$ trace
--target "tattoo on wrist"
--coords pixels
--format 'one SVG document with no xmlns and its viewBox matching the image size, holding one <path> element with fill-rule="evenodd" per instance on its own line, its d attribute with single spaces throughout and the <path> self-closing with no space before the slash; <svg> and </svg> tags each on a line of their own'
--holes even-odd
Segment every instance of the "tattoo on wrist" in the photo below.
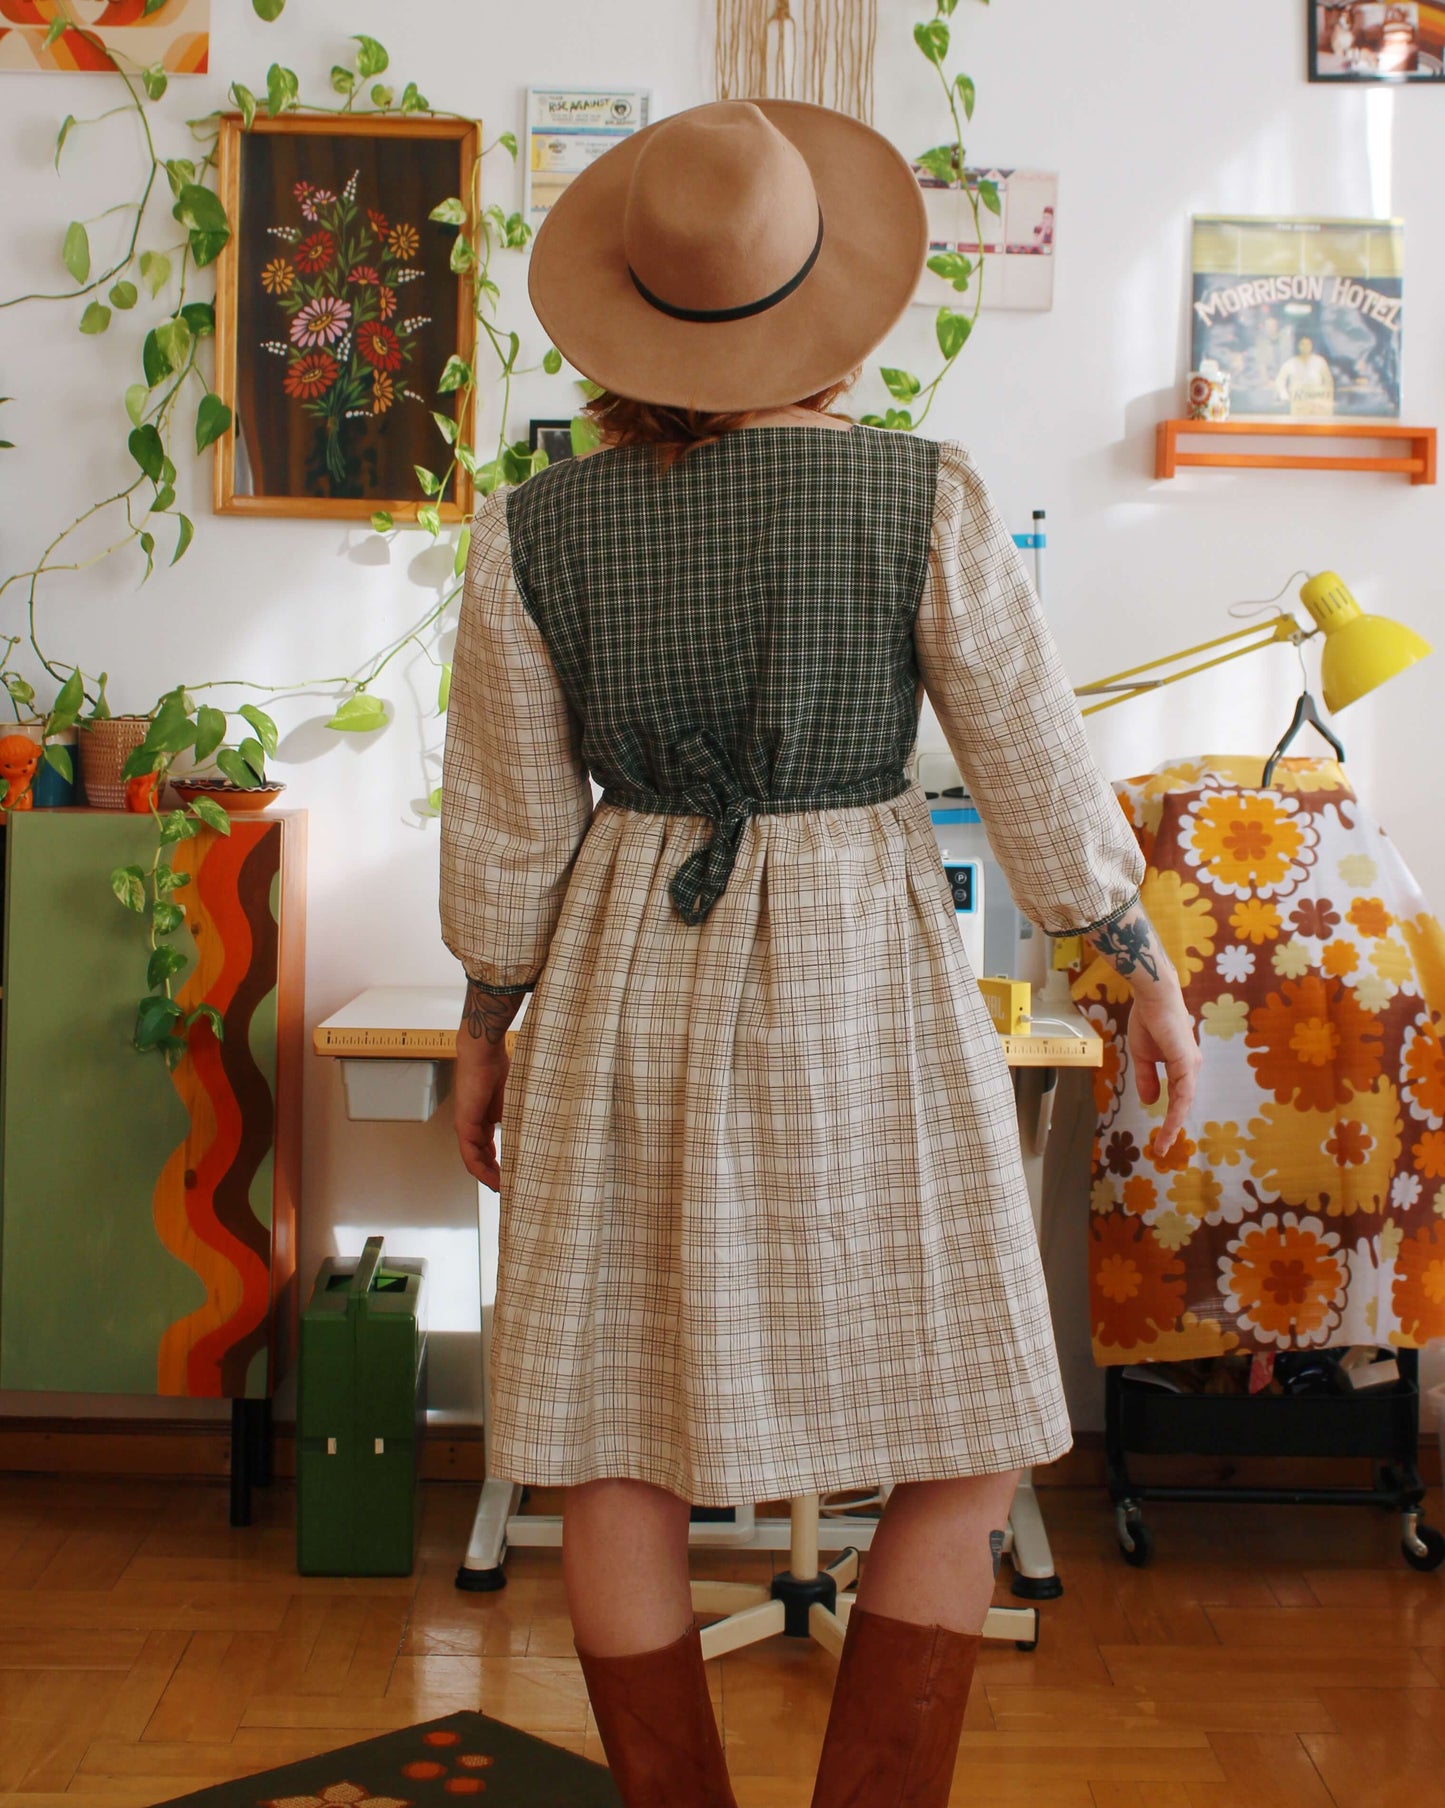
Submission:
<svg viewBox="0 0 1445 1808">
<path fill-rule="evenodd" d="M 1160 978 L 1160 957 L 1148 918 L 1140 911 L 1103 927 L 1087 939 L 1113 966 L 1125 979 L 1141 968 L 1152 980 Z"/>
<path fill-rule="evenodd" d="M 474 1039 L 484 1039 L 493 1046 L 503 1042 L 507 1030 L 518 1010 L 523 994 L 497 994 L 486 991 L 478 981 L 468 979 L 463 1020 L 465 1028 Z"/>
</svg>

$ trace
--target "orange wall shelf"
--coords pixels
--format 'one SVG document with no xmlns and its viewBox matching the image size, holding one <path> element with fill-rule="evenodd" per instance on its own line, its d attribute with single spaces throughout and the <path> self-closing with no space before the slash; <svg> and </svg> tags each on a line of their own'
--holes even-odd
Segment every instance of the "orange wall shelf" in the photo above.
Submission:
<svg viewBox="0 0 1445 1808">
<path fill-rule="evenodd" d="M 1408 475 L 1413 484 L 1436 484 L 1437 429 L 1409 427 L 1390 421 L 1266 419 L 1211 422 L 1192 420 L 1165 420 L 1158 424 L 1156 476 L 1161 479 L 1173 478 L 1181 467 L 1363 471 Z M 1340 441 L 1390 442 L 1392 455 L 1365 456 L 1332 450 Z M 1248 451 L 1236 442 L 1250 438 L 1299 441 L 1298 450 Z M 1222 440 L 1232 449 L 1181 449 L 1181 437 Z M 1313 450 L 1312 442 L 1325 442 Z"/>
</svg>

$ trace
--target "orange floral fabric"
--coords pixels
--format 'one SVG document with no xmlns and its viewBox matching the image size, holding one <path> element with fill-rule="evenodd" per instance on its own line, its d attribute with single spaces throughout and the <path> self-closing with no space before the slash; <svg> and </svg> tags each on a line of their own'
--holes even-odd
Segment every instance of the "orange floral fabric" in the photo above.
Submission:
<svg viewBox="0 0 1445 1808">
<path fill-rule="evenodd" d="M 1127 1040 L 1131 995 L 1106 963 L 1096 959 L 1074 975 L 1073 997 L 1105 1038 L 1105 1064 L 1095 1077 L 1096 1128 L 1090 1201 L 1091 1332 L 1099 1365 L 1359 1343 L 1419 1348 L 1445 1331 L 1445 936 L 1393 845 L 1363 811 L 1334 761 L 1283 760 L 1270 790 L 1259 788 L 1260 761 L 1228 757 L 1176 763 L 1119 785 L 1120 799 L 1149 864 L 1141 898 L 1179 972 L 1206 1058 L 1186 1132 L 1161 1156 L 1156 1133 L 1164 1106 L 1145 1109 L 1137 1098 Z"/>
</svg>

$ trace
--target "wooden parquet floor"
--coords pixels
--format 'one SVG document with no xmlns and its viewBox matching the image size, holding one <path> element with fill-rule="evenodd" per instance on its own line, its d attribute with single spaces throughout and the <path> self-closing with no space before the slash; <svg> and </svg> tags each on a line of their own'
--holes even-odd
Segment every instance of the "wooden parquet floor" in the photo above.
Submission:
<svg viewBox="0 0 1445 1808">
<path fill-rule="evenodd" d="M 574 1653 L 557 1550 L 513 1549 L 506 1588 L 492 1595 L 458 1594 L 452 1580 L 476 1501 L 473 1488 L 445 1483 L 427 1488 L 423 1559 L 414 1578 L 372 1581 L 301 1578 L 294 1574 L 289 1487 L 259 1495 L 256 1526 L 228 1529 L 224 1491 L 215 1485 L 0 1476 L 0 1805 L 134 1808 L 468 1706 L 600 1759 L 602 1754 Z M 1445 1573 L 1417 1575 L 1400 1560 L 1396 1520 L 1367 1510 L 1154 1506 L 1148 1517 L 1159 1547 L 1152 1568 L 1134 1572 L 1117 1558 L 1108 1503 L 1094 1491 L 1046 1489 L 1041 1496 L 1066 1594 L 1046 1607 L 1039 1649 L 985 1646 L 959 1755 L 952 1803 L 1062 1808 L 1436 1808 L 1445 1803 Z M 741 1808 L 806 1808 L 830 1698 L 833 1660 L 809 1643 L 779 1640 L 715 1661 L 708 1670 Z M 785 1553 L 694 1549 L 695 1575 L 757 1578 L 786 1563 Z"/>
</svg>

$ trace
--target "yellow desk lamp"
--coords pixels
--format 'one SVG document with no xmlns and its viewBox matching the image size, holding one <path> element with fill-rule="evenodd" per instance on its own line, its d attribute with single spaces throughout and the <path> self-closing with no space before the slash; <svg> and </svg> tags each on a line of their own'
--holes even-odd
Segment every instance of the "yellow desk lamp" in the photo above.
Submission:
<svg viewBox="0 0 1445 1808">
<path fill-rule="evenodd" d="M 1082 710 L 1086 716 L 1280 642 L 1298 645 L 1322 633 L 1321 679 L 1325 706 L 1331 712 L 1339 711 L 1429 654 L 1432 646 L 1411 629 L 1388 618 L 1364 612 L 1338 574 L 1327 570 L 1307 579 L 1299 594 L 1316 626 L 1306 630 L 1294 615 L 1285 613 L 1075 689 L 1079 698 L 1102 698 Z M 1151 674 L 1224 647 L 1233 649 L 1157 677 Z"/>
</svg>

